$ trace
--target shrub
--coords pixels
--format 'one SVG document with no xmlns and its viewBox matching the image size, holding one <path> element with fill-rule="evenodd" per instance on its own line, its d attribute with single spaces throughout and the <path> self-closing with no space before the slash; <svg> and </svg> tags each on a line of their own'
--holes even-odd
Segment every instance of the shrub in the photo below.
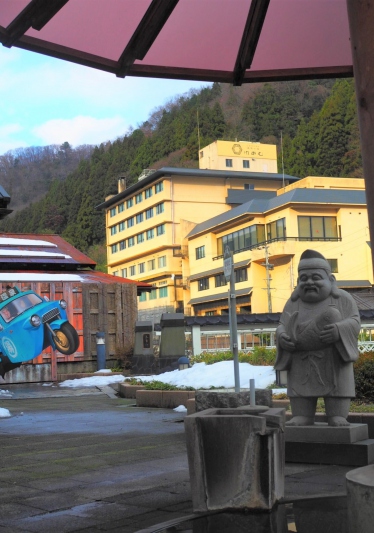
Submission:
<svg viewBox="0 0 374 533">
<path fill-rule="evenodd" d="M 354 371 L 356 390 L 356 398 L 364 402 L 374 402 L 374 353 L 368 353 L 366 354 L 361 354 L 358 360 L 354 364 Z"/>
<path fill-rule="evenodd" d="M 255 347 L 253 351 L 247 352 L 239 352 L 238 355 L 239 362 L 252 364 L 258 366 L 273 366 L 275 362 L 276 352 L 275 348 Z M 231 351 L 216 351 L 214 352 L 203 352 L 198 355 L 190 357 L 190 362 L 191 366 L 196 363 L 204 363 L 208 365 L 223 361 L 233 360 L 233 355 Z"/>
</svg>

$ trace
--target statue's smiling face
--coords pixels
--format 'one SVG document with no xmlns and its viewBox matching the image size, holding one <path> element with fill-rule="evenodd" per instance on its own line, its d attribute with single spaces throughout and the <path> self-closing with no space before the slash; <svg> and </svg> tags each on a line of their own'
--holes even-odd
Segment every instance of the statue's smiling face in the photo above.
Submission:
<svg viewBox="0 0 374 533">
<path fill-rule="evenodd" d="M 325 270 L 312 268 L 313 269 L 304 269 L 300 271 L 298 281 L 299 291 L 299 295 L 302 301 L 313 303 L 314 302 L 316 303 L 324 300 L 331 294 L 332 286 L 329 276 Z"/>
</svg>

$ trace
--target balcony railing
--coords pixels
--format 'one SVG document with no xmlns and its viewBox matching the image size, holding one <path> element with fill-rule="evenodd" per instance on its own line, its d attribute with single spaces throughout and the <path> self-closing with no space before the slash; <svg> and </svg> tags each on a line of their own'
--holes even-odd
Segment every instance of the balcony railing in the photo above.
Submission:
<svg viewBox="0 0 374 533">
<path fill-rule="evenodd" d="M 233 251 L 233 254 L 237 254 L 245 251 L 249 251 L 258 248 L 277 242 L 293 241 L 304 242 L 318 241 L 329 242 L 337 242 L 342 240 L 341 237 L 330 237 L 332 238 L 324 237 L 312 237 L 308 238 L 304 237 L 282 237 L 276 238 L 271 239 L 245 247 Z M 222 259 L 224 256 L 222 254 L 211 258 L 214 260 Z"/>
</svg>

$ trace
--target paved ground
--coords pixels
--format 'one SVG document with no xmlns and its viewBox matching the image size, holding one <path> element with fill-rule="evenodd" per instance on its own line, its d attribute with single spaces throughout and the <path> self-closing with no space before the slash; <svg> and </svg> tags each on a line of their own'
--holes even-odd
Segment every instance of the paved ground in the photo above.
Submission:
<svg viewBox="0 0 374 533">
<path fill-rule="evenodd" d="M 192 513 L 191 499 L 184 433 L 183 415 L 170 410 L 132 407 L 133 401 L 116 397 L 111 388 L 97 389 L 62 389 L 55 387 L 9 385 L 0 387 L 14 393 L 10 399 L 0 394 L 0 406 L 10 410 L 12 418 L 0 418 L 1 467 L 0 496 L 1 507 L 0 520 L 0 533 L 31 532 L 43 533 L 90 532 L 134 533 L 150 526 Z M 287 464 L 286 469 L 286 498 L 323 495 L 345 494 L 345 474 L 351 467 Z"/>
</svg>

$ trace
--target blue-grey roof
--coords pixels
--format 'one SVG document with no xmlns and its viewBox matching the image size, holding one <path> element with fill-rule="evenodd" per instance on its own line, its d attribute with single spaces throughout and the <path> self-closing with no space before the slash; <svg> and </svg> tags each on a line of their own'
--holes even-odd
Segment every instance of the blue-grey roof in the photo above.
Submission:
<svg viewBox="0 0 374 533">
<path fill-rule="evenodd" d="M 285 205 L 295 203 L 319 204 L 332 205 L 361 205 L 366 206 L 366 195 L 364 190 L 356 190 L 296 188 L 278 196 L 269 199 L 255 198 L 252 200 L 208 220 L 196 225 L 187 237 L 193 236 L 245 215 L 251 216 L 262 215 Z"/>
<path fill-rule="evenodd" d="M 231 205 L 232 204 L 242 204 L 246 202 L 250 201 L 255 198 L 258 199 L 269 199 L 277 195 L 277 191 L 269 191 L 250 189 L 228 189 L 228 195 L 226 199 L 226 203 Z"/>
<path fill-rule="evenodd" d="M 162 167 L 162 168 L 150 174 L 146 177 L 132 185 L 119 194 L 115 195 L 97 206 L 96 209 L 100 209 L 107 208 L 126 198 L 145 186 L 158 180 L 163 177 L 178 176 L 208 178 L 232 178 L 246 180 L 262 180 L 267 181 L 271 180 L 289 183 L 293 183 L 299 180 L 300 178 L 293 176 L 274 173 L 236 171 L 218 170 L 202 169 L 180 168 L 168 167 Z"/>
</svg>

